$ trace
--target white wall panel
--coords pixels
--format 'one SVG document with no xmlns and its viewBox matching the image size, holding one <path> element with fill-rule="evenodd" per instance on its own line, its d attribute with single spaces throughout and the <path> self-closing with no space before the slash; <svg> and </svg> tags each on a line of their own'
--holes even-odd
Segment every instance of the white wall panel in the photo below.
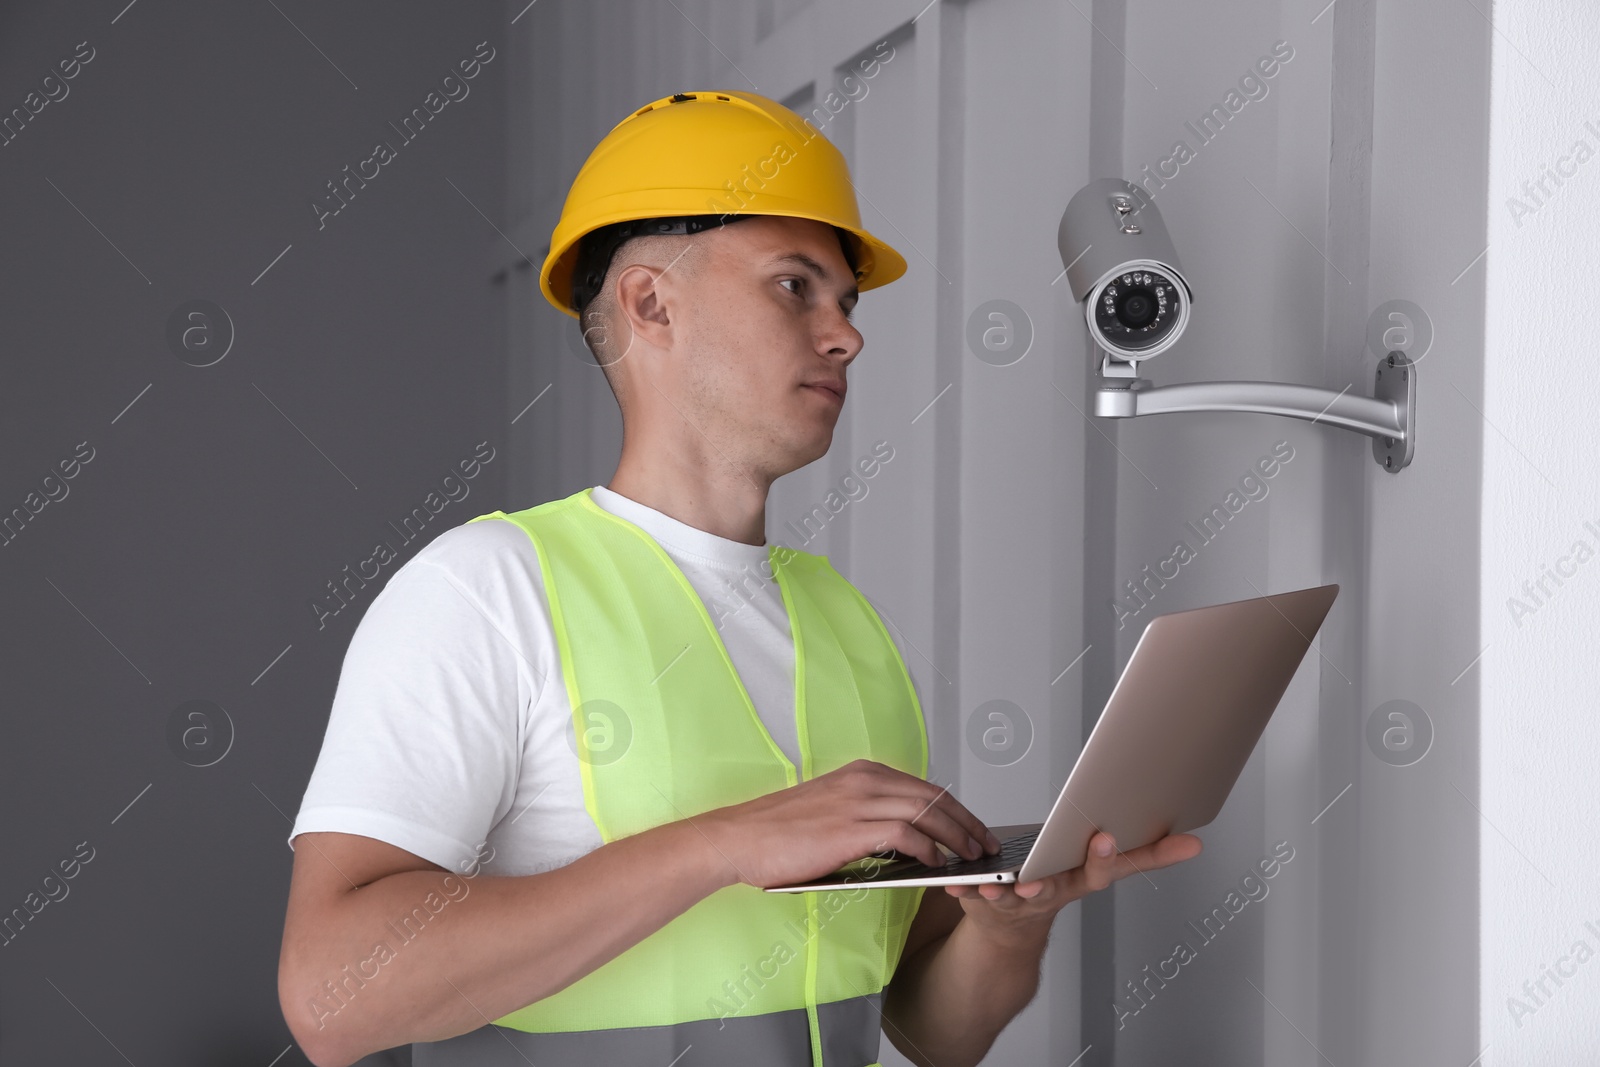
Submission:
<svg viewBox="0 0 1600 1067">
<path fill-rule="evenodd" d="M 1600 230 L 1600 169 L 1593 160 L 1600 149 L 1600 75 L 1593 58 L 1600 45 L 1600 20 L 1594 7 L 1532 2 L 1500 5 L 1493 45 L 1493 98 L 1487 255 L 1468 297 L 1486 296 L 1486 361 L 1481 397 L 1468 381 L 1460 386 L 1491 426 L 1483 445 L 1484 495 L 1480 523 L 1484 578 L 1480 594 L 1481 788 L 1479 803 L 1486 825 L 1478 864 L 1483 893 L 1479 915 L 1482 1034 L 1490 1066 L 1600 1060 L 1600 967 L 1593 962 L 1600 943 L 1600 851 L 1592 829 L 1600 819 L 1595 763 L 1600 748 L 1595 637 L 1600 616 L 1600 570 L 1593 561 L 1600 544 L 1600 423 L 1595 414 L 1600 395 L 1589 356 L 1600 317 L 1592 282 Z"/>
</svg>

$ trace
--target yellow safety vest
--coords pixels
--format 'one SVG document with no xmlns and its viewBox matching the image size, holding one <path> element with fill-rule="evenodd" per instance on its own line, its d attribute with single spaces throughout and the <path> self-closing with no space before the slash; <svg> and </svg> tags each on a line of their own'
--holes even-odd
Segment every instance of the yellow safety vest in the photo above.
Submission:
<svg viewBox="0 0 1600 1067">
<path fill-rule="evenodd" d="M 768 555 L 789 619 L 795 654 L 795 710 L 802 763 L 798 773 L 760 720 L 699 595 L 669 556 L 640 527 L 597 506 L 588 489 L 523 511 L 477 516 L 513 521 L 527 531 L 539 559 L 578 747 L 585 805 L 606 842 L 789 787 L 864 757 L 926 778 L 927 737 L 920 705 L 903 661 L 874 609 L 824 557 L 772 544 Z M 774 895 L 742 882 L 716 891 L 628 950 L 556 993 L 454 1039 L 412 1045 L 415 1067 L 514 1065 L 627 1067 L 878 1067 L 882 991 L 893 975 L 924 889 L 917 887 Z"/>
</svg>

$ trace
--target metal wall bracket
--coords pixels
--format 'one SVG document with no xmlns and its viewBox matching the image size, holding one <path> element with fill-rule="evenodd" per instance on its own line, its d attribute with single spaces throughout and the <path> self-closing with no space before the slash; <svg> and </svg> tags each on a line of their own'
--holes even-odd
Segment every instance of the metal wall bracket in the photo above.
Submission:
<svg viewBox="0 0 1600 1067">
<path fill-rule="evenodd" d="M 1410 464 L 1415 450 L 1416 368 L 1403 352 L 1390 352 L 1377 368 L 1372 398 L 1288 383 L 1241 381 L 1206 382 L 1159 386 L 1137 377 L 1136 366 L 1105 356 L 1094 400 L 1096 416 L 1118 418 L 1167 413 L 1202 411 L 1254 412 L 1296 418 L 1346 429 L 1372 437 L 1375 462 L 1392 474 Z"/>
</svg>

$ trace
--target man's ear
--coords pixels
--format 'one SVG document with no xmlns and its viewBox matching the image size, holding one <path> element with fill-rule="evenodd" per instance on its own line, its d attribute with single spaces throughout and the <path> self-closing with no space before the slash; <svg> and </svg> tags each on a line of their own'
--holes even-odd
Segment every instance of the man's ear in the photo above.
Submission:
<svg viewBox="0 0 1600 1067">
<path fill-rule="evenodd" d="M 628 264 L 617 277 L 615 284 L 615 326 L 625 328 L 630 333 L 628 349 L 637 338 L 659 349 L 671 348 L 672 326 L 662 281 L 663 269 L 640 263 Z"/>
</svg>

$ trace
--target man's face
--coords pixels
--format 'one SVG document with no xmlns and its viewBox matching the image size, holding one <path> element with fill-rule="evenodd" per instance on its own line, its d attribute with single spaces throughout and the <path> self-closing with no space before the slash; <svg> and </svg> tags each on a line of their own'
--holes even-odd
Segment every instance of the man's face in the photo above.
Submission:
<svg viewBox="0 0 1600 1067">
<path fill-rule="evenodd" d="M 860 351 L 864 340 L 846 316 L 857 300 L 855 280 L 832 227 L 813 220 L 765 216 L 746 219 L 699 236 L 707 244 L 692 286 L 682 293 L 684 339 L 681 360 L 684 411 L 724 454 L 777 478 L 826 454 L 844 399 L 816 383 L 830 381 L 841 388 L 847 380 L 846 368 Z"/>
</svg>

